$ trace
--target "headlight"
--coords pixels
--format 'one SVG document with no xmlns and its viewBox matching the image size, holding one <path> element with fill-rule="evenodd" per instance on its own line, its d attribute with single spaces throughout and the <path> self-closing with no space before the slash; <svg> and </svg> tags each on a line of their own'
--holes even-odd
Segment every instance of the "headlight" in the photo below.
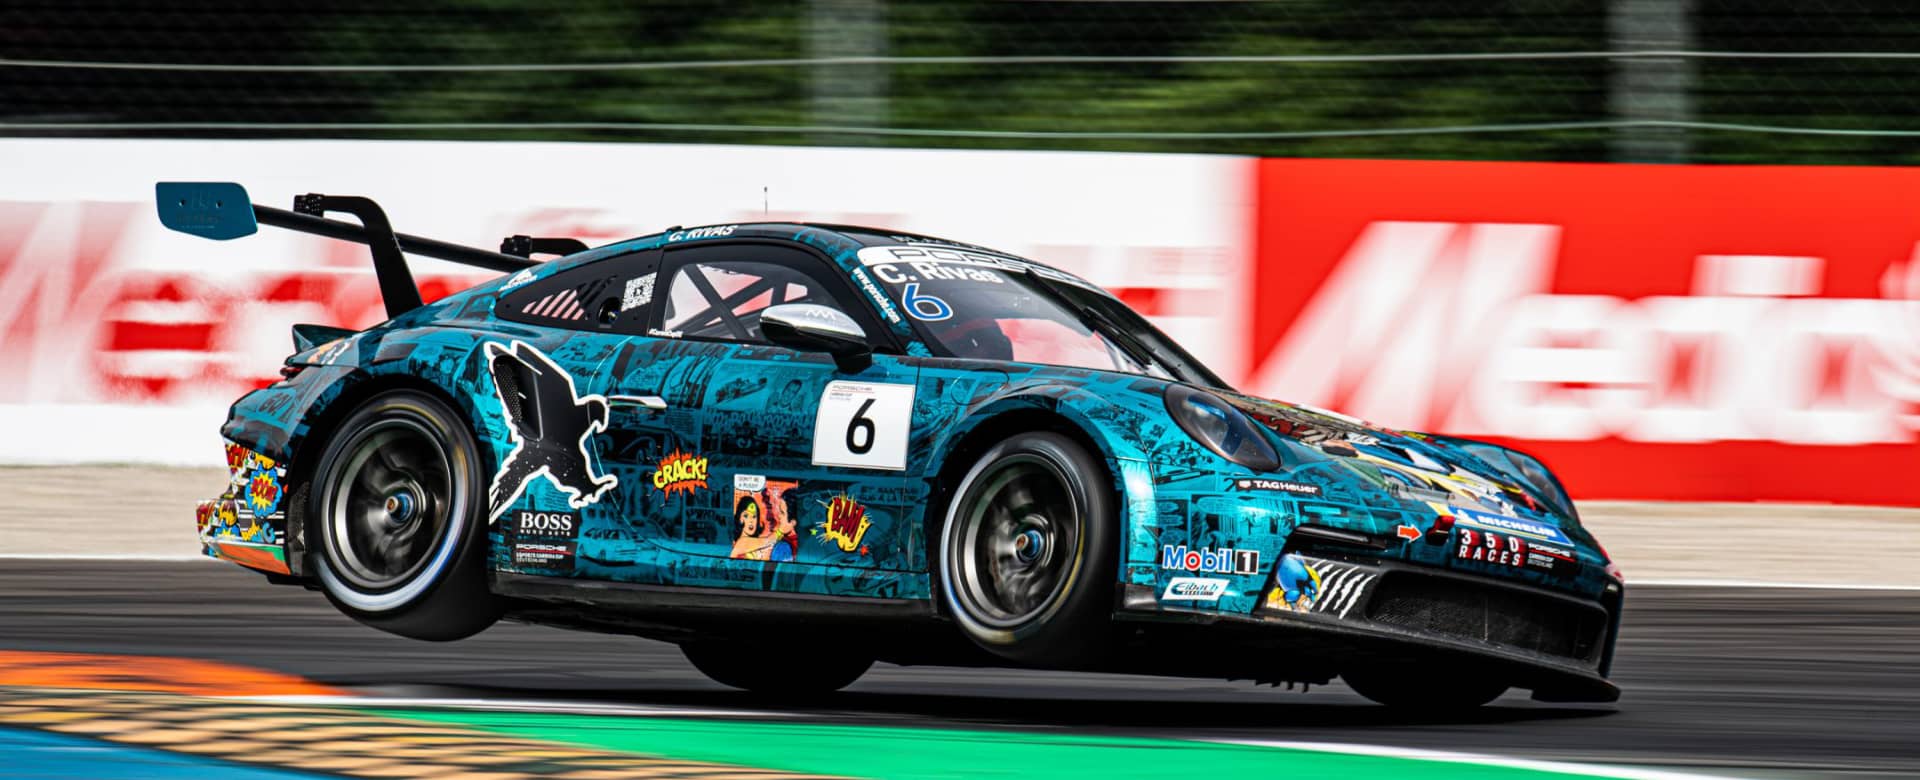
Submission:
<svg viewBox="0 0 1920 780">
<path fill-rule="evenodd" d="M 1228 461 L 1262 472 L 1276 470 L 1279 465 L 1278 454 L 1247 415 L 1212 393 L 1184 385 L 1171 385 L 1164 396 L 1168 412 L 1180 427 L 1193 439 Z"/>
</svg>

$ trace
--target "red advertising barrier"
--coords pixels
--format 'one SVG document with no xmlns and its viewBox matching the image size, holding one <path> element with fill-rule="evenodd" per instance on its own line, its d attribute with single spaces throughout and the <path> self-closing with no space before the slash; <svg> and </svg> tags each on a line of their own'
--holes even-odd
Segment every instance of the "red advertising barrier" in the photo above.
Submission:
<svg viewBox="0 0 1920 780">
<path fill-rule="evenodd" d="M 1561 473 L 1575 497 L 1692 500 L 1770 500 L 1919 505 L 1920 295 L 1920 169 L 1483 163 L 1269 159 L 1256 162 L 1247 390 L 1342 411 L 1386 425 L 1459 434 L 1505 443 L 1535 453 Z"/>
<path fill-rule="evenodd" d="M 288 327 L 294 322 L 314 322 L 363 328 L 387 318 L 363 247 L 314 239 L 306 243 L 319 262 L 274 270 L 238 269 L 217 273 L 204 268 L 142 267 L 129 247 L 137 227 L 151 228 L 151 208 L 135 203 L 45 203 L 0 201 L 0 366 L 0 404 L 117 403 L 162 406 L 206 398 L 225 400 L 278 379 L 280 360 L 293 349 Z M 432 301 L 498 275 L 487 271 L 455 274 L 425 273 L 416 275 L 424 300 Z M 26 238 L 50 233 L 71 236 L 64 240 L 45 239 L 29 252 Z"/>
</svg>

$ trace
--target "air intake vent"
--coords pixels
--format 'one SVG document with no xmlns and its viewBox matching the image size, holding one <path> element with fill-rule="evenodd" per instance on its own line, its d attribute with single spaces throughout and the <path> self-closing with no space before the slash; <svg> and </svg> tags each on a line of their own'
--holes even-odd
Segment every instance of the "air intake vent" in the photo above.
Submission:
<svg viewBox="0 0 1920 780">
<path fill-rule="evenodd" d="M 525 368 L 516 362 L 504 361 L 494 361 L 494 377 L 504 409 L 520 430 L 537 437 L 541 424 L 536 411 L 529 402 L 532 400 L 527 392 L 527 377 L 523 376 Z"/>
<path fill-rule="evenodd" d="M 1386 574 L 1367 606 L 1367 618 L 1376 622 L 1427 633 L 1485 642 L 1532 652 L 1578 660 L 1591 660 L 1601 643 L 1608 622 L 1606 613 L 1597 606 L 1585 606 L 1559 599 L 1505 588 L 1487 586 L 1446 578 L 1396 572 Z"/>
</svg>

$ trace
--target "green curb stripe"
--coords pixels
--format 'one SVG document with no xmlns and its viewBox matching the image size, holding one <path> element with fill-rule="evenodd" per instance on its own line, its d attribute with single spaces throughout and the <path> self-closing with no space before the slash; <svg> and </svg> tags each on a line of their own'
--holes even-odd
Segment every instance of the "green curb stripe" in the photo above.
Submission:
<svg viewBox="0 0 1920 780">
<path fill-rule="evenodd" d="M 636 753 L 808 773 L 896 780 L 1000 777 L 1205 779 L 1236 777 L 1287 778 L 1383 778 L 1537 780 L 1593 777 L 1516 767 L 1180 740 L 843 725 L 822 725 L 740 720 L 702 720 L 492 711 L 370 710 L 389 717 L 445 722 L 488 731 Z"/>
</svg>

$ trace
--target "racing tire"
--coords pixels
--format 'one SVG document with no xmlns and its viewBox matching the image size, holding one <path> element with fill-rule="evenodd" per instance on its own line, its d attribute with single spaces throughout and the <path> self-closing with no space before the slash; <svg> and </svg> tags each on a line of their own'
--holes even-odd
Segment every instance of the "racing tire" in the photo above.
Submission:
<svg viewBox="0 0 1920 780">
<path fill-rule="evenodd" d="M 1510 686 L 1496 677 L 1457 670 L 1409 667 L 1382 667 L 1345 672 L 1340 675 L 1350 688 L 1371 701 L 1391 708 L 1410 711 L 1435 712 L 1470 710 L 1490 703 L 1507 691 Z"/>
<path fill-rule="evenodd" d="M 1117 559 L 1115 503 L 1106 469 L 1086 448 L 1066 436 L 1047 431 L 1017 434 L 988 450 L 971 466 L 948 505 L 938 547 L 937 585 L 946 611 L 969 639 L 994 655 L 1030 666 L 1086 666 L 1100 658 L 1111 644 L 1110 623 Z"/>
<path fill-rule="evenodd" d="M 339 610 L 363 624 L 409 638 L 448 642 L 473 635 L 497 622 L 502 610 L 487 586 L 485 487 L 477 444 L 461 416 L 445 402 L 420 392 L 401 390 L 376 395 L 359 405 L 331 435 L 314 474 L 306 511 L 312 570 L 324 593 Z"/>
<path fill-rule="evenodd" d="M 694 667 L 710 679 L 724 685 L 763 695 L 780 697 L 828 694 L 844 688 L 860 678 L 874 664 L 871 658 L 824 651 L 795 650 L 787 647 L 771 653 L 765 645 L 736 641 L 697 641 L 681 645 L 682 653 Z"/>
</svg>

